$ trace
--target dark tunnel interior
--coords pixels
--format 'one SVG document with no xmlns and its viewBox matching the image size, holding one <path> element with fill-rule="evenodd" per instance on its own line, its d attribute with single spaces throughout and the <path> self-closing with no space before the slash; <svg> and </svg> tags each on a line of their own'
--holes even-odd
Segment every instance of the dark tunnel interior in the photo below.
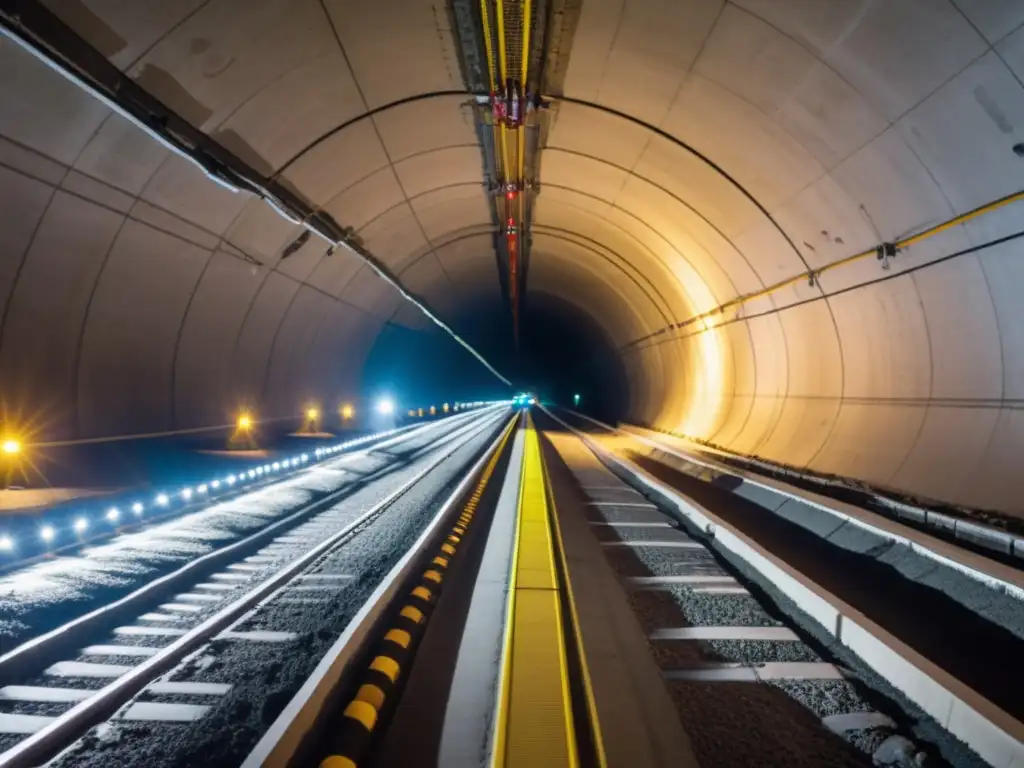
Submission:
<svg viewBox="0 0 1024 768">
<path fill-rule="evenodd" d="M 546 402 L 573 407 L 602 420 L 615 422 L 626 416 L 629 404 L 629 380 L 613 345 L 596 320 L 570 302 L 551 294 L 538 291 L 530 293 L 524 302 L 518 344 L 512 333 L 508 307 L 499 302 L 483 302 L 469 306 L 453 322 L 465 330 L 462 337 L 485 356 L 496 368 L 510 378 L 517 390 L 532 392 Z M 390 323 L 383 328 L 366 361 L 362 392 L 366 400 L 387 392 L 397 398 L 404 407 L 415 408 L 447 401 L 508 398 L 508 390 L 449 336 L 439 331 L 415 331 Z"/>
</svg>

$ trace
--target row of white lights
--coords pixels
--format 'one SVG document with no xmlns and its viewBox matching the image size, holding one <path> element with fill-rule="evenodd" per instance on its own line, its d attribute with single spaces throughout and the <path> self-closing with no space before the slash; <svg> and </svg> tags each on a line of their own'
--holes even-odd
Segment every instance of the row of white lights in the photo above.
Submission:
<svg viewBox="0 0 1024 768">
<path fill-rule="evenodd" d="M 159 508 L 168 508 L 175 495 L 188 505 L 194 497 L 206 497 L 224 487 L 231 488 L 237 484 L 256 480 L 279 471 L 298 467 L 308 462 L 309 454 L 303 453 L 292 458 L 270 463 L 236 474 L 231 474 L 193 487 L 186 487 L 175 494 L 159 493 L 153 499 L 152 506 Z M 324 448 L 319 448 L 314 451 L 315 460 L 321 460 L 353 446 L 379 438 L 398 430 L 387 430 Z M 58 532 L 57 528 L 50 524 L 45 524 L 39 528 L 39 538 L 46 544 L 50 544 L 57 538 Z M 72 529 L 76 535 L 81 536 L 89 529 L 90 523 L 88 518 L 81 516 L 73 520 Z M 0 552 L 12 552 L 17 545 L 12 535 L 0 535 Z M 116 526 L 123 515 L 118 507 L 110 507 L 104 515 L 106 521 Z M 137 518 L 142 518 L 146 508 L 142 502 L 137 501 L 130 505 L 130 512 Z"/>
</svg>

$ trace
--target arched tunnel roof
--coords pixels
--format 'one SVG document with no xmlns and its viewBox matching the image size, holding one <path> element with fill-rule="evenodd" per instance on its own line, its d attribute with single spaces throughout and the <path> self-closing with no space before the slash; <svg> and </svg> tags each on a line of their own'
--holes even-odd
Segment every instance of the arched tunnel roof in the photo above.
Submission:
<svg viewBox="0 0 1024 768">
<path fill-rule="evenodd" d="M 1021 241 L 1015 239 L 1024 207 L 1009 205 L 914 242 L 881 264 L 873 255 L 809 277 L 837 260 L 899 240 L 1021 189 L 1021 164 L 1013 146 L 1024 139 L 1024 5 L 1012 1 L 588 0 L 567 3 L 533 211 L 528 291 L 571 303 L 594 319 L 615 347 L 629 378 L 630 418 L 735 450 L 953 503 L 1020 511 L 1017 453 L 1024 443 L 1024 349 Z M 5 398 L 19 404 L 53 402 L 72 413 L 75 435 L 217 424 L 241 398 L 257 401 L 264 412 L 291 413 L 299 400 L 351 388 L 384 322 L 425 328 L 429 321 L 354 253 L 315 236 L 292 248 L 302 228 L 257 196 L 231 191 L 8 39 L 0 39 L 0 368 Z M 440 0 L 206 0 L 46 1 L 48 7 L 121 73 L 248 165 L 357 234 L 359 243 L 441 318 L 455 318 L 464 306 L 503 302 L 495 261 L 495 226 L 483 174 L 481 143 L 451 7 Z M 797 276 L 791 283 L 692 323 L 694 316 Z"/>
</svg>

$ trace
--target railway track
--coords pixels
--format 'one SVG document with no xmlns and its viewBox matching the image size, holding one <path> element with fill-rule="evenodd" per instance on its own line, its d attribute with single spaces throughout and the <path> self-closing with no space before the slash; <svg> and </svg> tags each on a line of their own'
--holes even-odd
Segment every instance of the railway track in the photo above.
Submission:
<svg viewBox="0 0 1024 768">
<path fill-rule="evenodd" d="M 712 759 L 715 765 L 859 766 L 880 765 L 915 766 L 919 749 L 895 720 L 868 701 L 845 668 L 764 600 L 763 595 L 701 542 L 694 539 L 641 494 L 604 469 L 575 474 L 587 499 L 586 519 L 608 562 L 628 591 L 629 600 L 648 639 L 649 646 L 702 764 Z"/>
<path fill-rule="evenodd" d="M 115 531 L 56 550 L 46 556 L 23 559 L 0 577 L 0 658 L 14 648 L 93 610 L 102 592 L 102 603 L 113 601 L 193 561 L 279 522 L 289 525 L 301 519 L 313 505 L 331 495 L 336 499 L 361 493 L 367 484 L 392 475 L 446 434 L 473 419 L 470 414 L 395 432 L 381 439 L 368 438 L 317 448 L 303 468 L 279 478 L 270 466 L 271 480 L 265 480 L 267 472 L 233 483 L 238 488 L 180 510 L 172 510 L 163 518 L 150 515 L 134 516 Z M 228 485 L 230 476 L 221 478 L 221 489 Z"/>
<path fill-rule="evenodd" d="M 0 766 L 33 766 L 73 746 L 68 765 L 86 765 L 93 751 L 114 733 L 134 739 L 159 727 L 194 726 L 222 706 L 236 688 L 230 666 L 216 661 L 243 647 L 247 667 L 279 664 L 280 656 L 313 639 L 321 645 L 331 638 L 317 634 L 328 630 L 302 616 L 331 614 L 337 622 L 339 595 L 354 591 L 364 597 L 381 575 L 378 562 L 356 570 L 347 554 L 353 542 L 374 534 L 375 524 L 391 515 L 389 526 L 426 524 L 422 514 L 410 523 L 414 511 L 429 508 L 443 476 L 449 486 L 473 455 L 479 452 L 505 418 L 500 410 L 469 420 L 433 442 L 427 455 L 417 458 L 380 498 L 342 499 L 344 491 L 328 495 L 243 539 L 212 552 L 111 603 L 25 643 L 0 657 Z M 262 694 L 272 702 L 232 700 L 232 707 L 246 706 L 268 712 L 287 698 L 249 684 L 247 696 Z M 145 753 L 147 747 L 137 742 L 132 752 Z M 429 490 L 421 490 L 428 478 L 434 480 Z M 403 542 L 392 542 L 395 553 Z"/>
<path fill-rule="evenodd" d="M 1019 571 L 961 548 L 894 525 L 882 517 L 847 505 L 833 508 L 828 501 L 710 467 L 606 426 L 581 425 L 582 432 L 554 417 L 601 457 L 600 475 L 611 489 L 614 498 L 594 496 L 592 505 L 611 516 L 592 519 L 606 555 L 631 589 L 631 598 L 684 721 L 697 722 L 708 743 L 740 747 L 746 739 L 728 739 L 728 722 L 744 712 L 749 723 L 768 724 L 794 699 L 877 764 L 902 765 L 1011 766 L 1024 757 L 1020 666 L 1014 662 L 1024 648 Z M 767 728 L 737 764 L 769 754 L 775 732 L 787 730 Z M 751 695 L 732 699 L 726 689 L 738 687 Z M 800 764 L 780 743 L 784 764 Z M 745 680 L 767 683 L 759 686 L 740 685 Z M 620 505 L 624 494 L 636 505 Z M 735 732 L 759 732 L 746 725 Z"/>
</svg>

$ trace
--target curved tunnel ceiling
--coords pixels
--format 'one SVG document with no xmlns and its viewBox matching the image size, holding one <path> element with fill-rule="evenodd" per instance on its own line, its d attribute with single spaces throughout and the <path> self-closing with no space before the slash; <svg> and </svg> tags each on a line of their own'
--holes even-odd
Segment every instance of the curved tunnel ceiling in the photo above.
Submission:
<svg viewBox="0 0 1024 768">
<path fill-rule="evenodd" d="M 892 261 L 857 260 L 692 322 L 695 315 L 939 223 L 1021 189 L 1018 141 L 1024 141 L 1024 5 L 1010 0 L 857 0 L 826 4 L 807 0 L 582 0 L 561 83 L 552 105 L 535 206 L 528 289 L 559 298 L 591 316 L 616 347 L 629 380 L 630 418 L 734 450 L 954 503 L 1019 512 L 1022 484 L 1015 457 L 1024 444 L 1023 246 L 1016 236 L 1024 207 L 1008 205 L 900 249 Z M 53 407 L 79 436 L 218 423 L 243 399 L 267 413 L 292 413 L 298 400 L 355 387 L 361 365 L 385 321 L 425 328 L 427 320 L 355 256 L 315 236 L 287 254 L 300 229 L 255 196 L 232 193 L 9 41 L 0 38 L 0 381 L 7 400 L 21 407 Z M 47 1 L 46 5 L 128 77 L 234 154 L 355 231 L 366 248 L 444 318 L 478 302 L 502 303 L 479 142 L 448 6 L 440 0 L 299 0 Z"/>
</svg>

